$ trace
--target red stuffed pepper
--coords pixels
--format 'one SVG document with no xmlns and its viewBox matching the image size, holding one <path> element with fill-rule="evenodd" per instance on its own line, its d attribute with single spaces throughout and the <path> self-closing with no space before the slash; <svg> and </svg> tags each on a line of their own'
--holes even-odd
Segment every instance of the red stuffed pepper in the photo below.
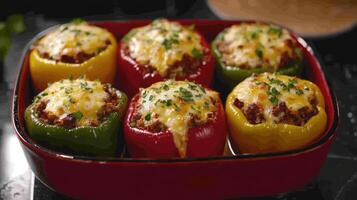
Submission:
<svg viewBox="0 0 357 200">
<path fill-rule="evenodd" d="M 223 154 L 227 132 L 225 117 L 223 107 L 218 93 L 214 91 L 207 89 L 198 84 L 192 82 L 168 80 L 164 82 L 158 82 L 147 88 L 142 90 L 132 99 L 124 121 L 124 133 L 127 146 L 129 152 L 132 157 L 152 158 L 195 157 L 199 157 L 218 156 Z"/>
<path fill-rule="evenodd" d="M 130 97 L 138 92 L 140 88 L 145 88 L 156 82 L 165 80 L 166 79 L 187 80 L 208 86 L 210 85 L 212 80 L 214 67 L 214 61 L 208 44 L 200 33 L 194 30 L 194 26 L 184 26 L 176 22 L 169 21 L 165 19 L 153 20 L 151 24 L 133 29 L 129 33 L 124 36 L 119 45 L 119 67 L 118 71 L 119 81 L 122 88 Z"/>
</svg>

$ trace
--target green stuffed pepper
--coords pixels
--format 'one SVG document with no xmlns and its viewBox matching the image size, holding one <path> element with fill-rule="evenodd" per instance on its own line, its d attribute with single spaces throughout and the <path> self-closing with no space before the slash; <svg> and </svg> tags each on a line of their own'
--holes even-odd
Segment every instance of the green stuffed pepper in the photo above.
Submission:
<svg viewBox="0 0 357 200">
<path fill-rule="evenodd" d="M 127 106 L 127 99 L 126 95 L 107 84 L 102 84 L 98 81 L 90 81 L 81 78 L 76 80 L 67 79 L 56 82 L 52 84 L 45 90 L 36 96 L 32 104 L 25 110 L 25 121 L 28 132 L 31 138 L 42 145 L 61 152 L 69 152 L 78 155 L 109 156 L 114 156 L 122 143 L 121 125 L 123 116 Z"/>
<path fill-rule="evenodd" d="M 217 62 L 217 70 L 218 78 L 229 86 L 233 87 L 246 78 L 255 73 L 270 72 L 274 72 L 278 74 L 297 76 L 302 72 L 302 63 L 303 59 L 302 52 L 295 38 L 285 29 L 274 25 L 259 23 L 241 23 L 227 28 L 217 35 L 217 36 L 212 43 L 212 50 Z"/>
</svg>

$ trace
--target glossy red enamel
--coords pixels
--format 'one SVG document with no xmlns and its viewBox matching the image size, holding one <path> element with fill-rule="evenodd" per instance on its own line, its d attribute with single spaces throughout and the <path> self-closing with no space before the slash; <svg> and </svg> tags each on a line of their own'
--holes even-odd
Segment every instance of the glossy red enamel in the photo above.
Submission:
<svg viewBox="0 0 357 200">
<path fill-rule="evenodd" d="M 301 149 L 285 152 L 266 154 L 249 154 L 233 156 L 221 156 L 205 158 L 171 159 L 162 160 L 123 158 L 99 158 L 77 157 L 70 155 L 63 155 L 40 146 L 30 139 L 26 131 L 23 118 L 24 110 L 29 104 L 33 96 L 31 82 L 29 75 L 28 56 L 30 45 L 43 34 L 39 34 L 25 49 L 20 65 L 20 69 L 13 97 L 12 117 L 14 128 L 31 168 L 37 177 L 50 188 L 62 194 L 79 199 L 162 199 L 225 199 L 243 197 L 253 197 L 287 192 L 302 187 L 314 178 L 325 161 L 330 144 L 335 139 L 339 115 L 336 101 L 327 83 L 319 62 L 310 47 L 300 38 L 293 34 L 303 49 L 306 62 L 307 78 L 319 86 L 325 98 L 328 124 L 325 134 L 313 144 Z M 181 20 L 182 24 L 195 24 L 197 30 L 201 32 L 207 41 L 211 41 L 216 35 L 226 27 L 239 22 L 235 21 L 201 20 Z M 150 21 L 129 21 L 127 22 L 95 22 L 94 24 L 106 28 L 115 34 L 118 40 L 132 28 L 146 24 Z"/>
</svg>

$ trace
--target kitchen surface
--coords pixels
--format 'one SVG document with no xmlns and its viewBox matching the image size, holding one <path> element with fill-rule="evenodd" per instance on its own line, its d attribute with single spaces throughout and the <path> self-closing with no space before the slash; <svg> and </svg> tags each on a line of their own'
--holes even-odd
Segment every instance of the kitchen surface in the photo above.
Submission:
<svg viewBox="0 0 357 200">
<path fill-rule="evenodd" d="M 0 66 L 0 199 L 10 200 L 25 199 L 41 200 L 46 199 L 67 199 L 67 198 L 49 189 L 35 177 L 29 167 L 19 142 L 14 133 L 11 117 L 11 108 L 12 94 L 19 69 L 19 63 L 22 52 L 27 44 L 35 35 L 51 26 L 67 22 L 74 18 L 81 17 L 87 20 L 105 20 L 152 19 L 163 16 L 173 19 L 220 19 L 204 1 L 197 1 L 184 5 L 177 3 L 175 8 L 169 6 L 156 10 L 145 10 L 140 14 L 133 12 L 130 4 L 127 10 L 121 9 L 119 3 L 114 3 L 114 8 L 107 6 L 101 8 L 106 12 L 96 13 L 91 10 L 78 17 L 69 10 L 68 17 L 58 16 L 54 13 L 50 13 L 43 10 L 27 11 L 23 14 L 25 28 L 24 32 L 12 35 L 11 46 L 3 62 Z M 302 199 L 329 200 L 350 200 L 357 199 L 357 61 L 356 57 L 357 33 L 357 22 L 356 25 L 329 35 L 303 37 L 312 46 L 320 61 L 324 72 L 331 86 L 337 97 L 340 111 L 340 119 L 337 136 L 331 146 L 326 160 L 320 171 L 314 180 L 301 189 L 274 196 L 254 198 L 252 199 L 265 199 L 298 200 Z M 291 176 L 294 176 L 294 171 L 291 171 Z"/>
</svg>

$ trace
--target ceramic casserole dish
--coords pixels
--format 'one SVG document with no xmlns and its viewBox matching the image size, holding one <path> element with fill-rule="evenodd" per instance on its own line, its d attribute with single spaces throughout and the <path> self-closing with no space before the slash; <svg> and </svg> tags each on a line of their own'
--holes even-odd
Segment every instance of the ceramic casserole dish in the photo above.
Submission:
<svg viewBox="0 0 357 200">
<path fill-rule="evenodd" d="M 326 79 L 320 63 L 312 49 L 305 41 L 294 33 L 290 33 L 303 50 L 305 71 L 303 77 L 318 85 L 325 99 L 327 117 L 328 117 L 327 127 L 324 133 L 316 142 L 300 149 L 284 152 L 257 154 L 241 154 L 237 153 L 216 157 L 203 158 L 167 159 L 136 159 L 125 156 L 119 157 L 88 157 L 59 153 L 39 145 L 29 137 L 25 127 L 24 112 L 34 95 L 29 72 L 29 54 L 31 46 L 35 41 L 50 30 L 46 30 L 34 38 L 27 46 L 20 61 L 19 72 L 13 96 L 12 109 L 12 120 L 16 134 L 20 142 L 29 164 L 33 172 L 40 181 L 53 190 L 66 196 L 78 199 L 134 199 L 152 198 L 165 199 L 224 199 L 244 197 L 254 197 L 270 195 L 288 192 L 302 187 L 312 180 L 319 171 L 325 160 L 331 143 L 335 139 L 338 123 L 339 113 L 336 99 Z M 225 28 L 240 21 L 200 20 L 178 20 L 183 24 L 195 24 L 196 29 L 204 36 L 207 41 L 211 42 L 217 34 Z M 103 27 L 113 33 L 118 41 L 132 28 L 145 25 L 151 21 L 145 20 L 137 21 L 119 21 L 89 22 L 98 26 Z M 220 88 L 219 84 L 213 87 Z"/>
</svg>

